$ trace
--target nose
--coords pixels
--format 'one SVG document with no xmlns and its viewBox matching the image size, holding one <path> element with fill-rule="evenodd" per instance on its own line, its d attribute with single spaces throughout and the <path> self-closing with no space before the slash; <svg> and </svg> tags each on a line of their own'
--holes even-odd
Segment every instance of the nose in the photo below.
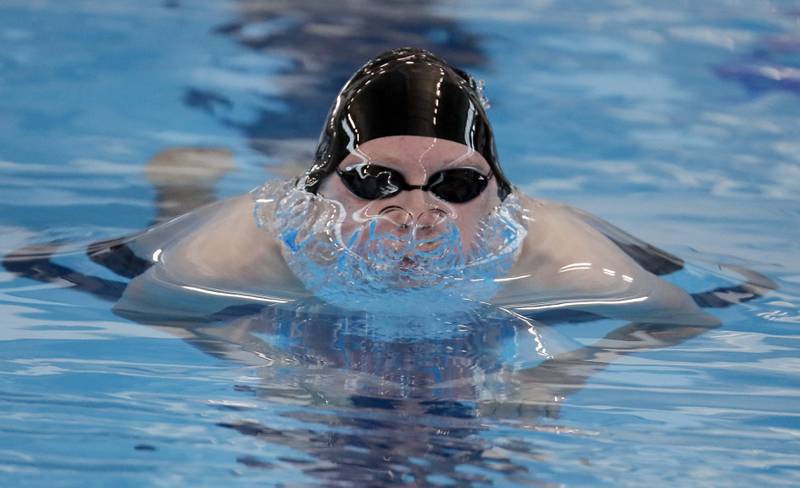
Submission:
<svg viewBox="0 0 800 488">
<path fill-rule="evenodd" d="M 434 198 L 429 192 L 418 189 L 412 189 L 403 191 L 393 197 L 387 203 L 401 207 L 416 217 L 431 209 L 439 206 Z"/>
<path fill-rule="evenodd" d="M 380 214 L 393 228 L 395 233 L 404 233 L 411 232 L 418 238 L 426 238 L 438 232 L 449 214 L 443 207 L 426 192 L 417 189 L 409 191 L 404 191 L 386 202 L 386 206 L 381 210 Z"/>
</svg>

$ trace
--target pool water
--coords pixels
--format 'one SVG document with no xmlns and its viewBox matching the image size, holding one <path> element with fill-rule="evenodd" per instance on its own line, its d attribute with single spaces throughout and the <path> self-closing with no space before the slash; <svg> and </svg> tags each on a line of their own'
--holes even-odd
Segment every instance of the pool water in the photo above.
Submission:
<svg viewBox="0 0 800 488">
<path fill-rule="evenodd" d="M 490 309 L 402 322 L 367 316 L 336 316 L 314 305 L 274 307 L 212 323 L 140 323 L 114 314 L 111 303 L 73 289 L 66 282 L 40 283 L 0 269 L 0 486 L 624 486 L 797 486 L 800 482 L 800 30 L 800 4 L 788 1 L 661 2 L 640 0 L 483 2 L 463 1 L 363 3 L 216 1 L 5 0 L 0 7 L 0 246 L 3 255 L 30 243 L 61 241 L 68 252 L 98 239 L 130 234 L 154 222 L 158 196 L 145 175 L 145 162 L 159 151 L 184 145 L 232 150 L 236 165 L 213 188 L 218 198 L 244 193 L 266 180 L 296 173 L 309 158 L 331 99 L 353 70 L 382 50 L 403 45 L 426 47 L 484 80 L 505 173 L 527 194 L 575 204 L 688 261 L 687 269 L 668 278 L 693 293 L 731 282 L 715 266 L 725 262 L 764 274 L 780 287 L 762 298 L 711 312 L 723 322 L 719 328 L 623 353 L 592 345 L 626 324 L 613 320 L 536 322 Z M 63 253 L 58 262 L 102 275 L 80 252 Z M 415 340 L 384 333 L 393 329 L 421 331 Z"/>
</svg>

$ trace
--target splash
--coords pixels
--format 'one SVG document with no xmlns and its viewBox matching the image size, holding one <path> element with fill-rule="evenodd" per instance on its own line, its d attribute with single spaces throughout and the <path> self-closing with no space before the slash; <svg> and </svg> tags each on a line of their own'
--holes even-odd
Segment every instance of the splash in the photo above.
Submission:
<svg viewBox="0 0 800 488">
<path fill-rule="evenodd" d="M 405 210 L 394 207 L 376 216 L 358 219 L 359 225 L 346 242 L 342 237 L 342 225 L 349 216 L 340 202 L 308 192 L 294 182 L 269 182 L 254 192 L 256 220 L 259 226 L 278 238 L 284 246 L 284 255 L 290 268 L 309 290 L 324 301 L 341 308 L 386 314 L 427 314 L 431 310 L 459 310 L 470 309 L 492 297 L 500 287 L 495 280 L 509 273 L 527 232 L 523 217 L 525 211 L 514 193 L 482 220 L 472 248 L 464 249 L 458 225 L 446 214 L 430 211 L 414 219 Z"/>
</svg>

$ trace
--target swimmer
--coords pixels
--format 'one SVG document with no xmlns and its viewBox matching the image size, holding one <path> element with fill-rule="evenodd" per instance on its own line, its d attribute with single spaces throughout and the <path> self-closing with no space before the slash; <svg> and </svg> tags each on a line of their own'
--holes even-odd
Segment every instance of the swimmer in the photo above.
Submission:
<svg viewBox="0 0 800 488">
<path fill-rule="evenodd" d="M 380 54 L 355 73 L 337 96 L 325 123 L 311 168 L 302 177 L 284 184 L 271 183 L 248 194 L 203 206 L 133 237 L 93 244 L 88 251 L 90 258 L 132 281 L 116 289 L 121 296 L 114 309 L 123 313 L 148 313 L 167 317 L 212 315 L 233 306 L 281 304 L 315 297 L 344 308 L 400 305 L 425 309 L 425 296 L 451 297 L 454 303 L 491 303 L 528 316 L 564 309 L 637 322 L 714 326 L 717 320 L 700 309 L 702 304 L 726 305 L 723 291 L 739 291 L 738 300 L 760 295 L 772 285 L 754 274 L 753 283 L 693 296 L 657 276 L 682 268 L 682 260 L 642 242 L 596 217 L 568 206 L 523 195 L 508 180 L 500 166 L 480 84 L 465 73 L 427 51 L 405 48 Z M 40 279 L 63 272 L 21 255 L 6 258 L 6 268 Z M 88 289 L 86 278 L 71 274 L 72 281 Z"/>
</svg>

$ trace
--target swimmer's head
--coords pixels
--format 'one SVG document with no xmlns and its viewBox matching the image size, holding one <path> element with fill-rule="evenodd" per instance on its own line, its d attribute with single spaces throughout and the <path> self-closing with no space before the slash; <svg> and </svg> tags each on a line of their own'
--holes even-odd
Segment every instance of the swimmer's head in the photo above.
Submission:
<svg viewBox="0 0 800 488">
<path fill-rule="evenodd" d="M 485 101 L 479 83 L 463 71 L 451 66 L 447 62 L 425 50 L 413 48 L 402 48 L 386 52 L 371 60 L 355 73 L 342 89 L 333 104 L 321 134 L 313 165 L 305 176 L 305 188 L 315 194 L 323 181 L 330 176 L 348 155 L 357 153 L 369 141 L 391 136 L 418 136 L 445 140 L 460 144 L 481 156 L 490 168 L 497 186 L 497 194 L 501 200 L 511 192 L 512 187 L 499 166 L 492 129 L 484 108 Z"/>
<path fill-rule="evenodd" d="M 404 313 L 427 300 L 477 302 L 492 296 L 498 285 L 494 280 L 508 273 L 526 232 L 519 203 L 498 164 L 492 132 L 478 84 L 471 77 L 424 50 L 399 49 L 378 56 L 360 69 L 339 93 L 323 130 L 313 166 L 294 188 L 281 189 L 265 186 L 257 197 L 259 223 L 280 236 L 286 262 L 309 290 L 329 303 L 366 309 L 385 310 L 387 293 L 391 293 L 393 303 Z"/>
<path fill-rule="evenodd" d="M 387 52 L 370 61 L 351 78 L 338 95 L 322 132 L 314 164 L 305 177 L 305 190 L 342 203 L 347 217 L 341 228 L 345 240 L 356 239 L 354 232 L 366 222 L 377 219 L 380 231 L 411 235 L 423 241 L 443 232 L 448 224 L 456 225 L 464 248 L 471 247 L 478 235 L 478 225 L 511 191 L 511 186 L 499 167 L 492 130 L 484 108 L 484 100 L 478 85 L 470 76 L 423 49 L 404 48 Z"/>
</svg>

